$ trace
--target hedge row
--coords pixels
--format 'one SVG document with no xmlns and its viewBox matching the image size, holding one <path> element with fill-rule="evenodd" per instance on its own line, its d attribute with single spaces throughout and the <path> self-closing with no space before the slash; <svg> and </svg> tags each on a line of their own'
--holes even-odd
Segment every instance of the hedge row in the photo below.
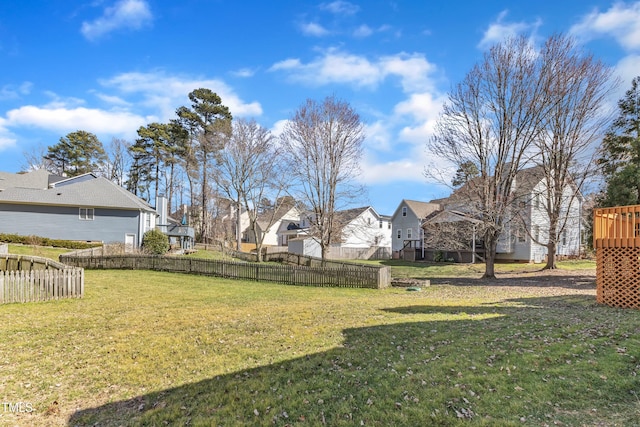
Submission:
<svg viewBox="0 0 640 427">
<path fill-rule="evenodd" d="M 55 247 L 74 249 L 86 249 L 94 247 L 102 246 L 102 243 L 91 243 L 87 242 L 73 241 L 34 236 L 25 236 L 14 234 L 8 234 L 0 233 L 0 242 L 12 244 L 18 244 Z"/>
</svg>

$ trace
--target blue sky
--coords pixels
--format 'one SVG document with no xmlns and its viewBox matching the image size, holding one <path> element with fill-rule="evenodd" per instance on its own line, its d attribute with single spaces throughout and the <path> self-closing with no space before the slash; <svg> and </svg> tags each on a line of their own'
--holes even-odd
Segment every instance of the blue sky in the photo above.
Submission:
<svg viewBox="0 0 640 427">
<path fill-rule="evenodd" d="M 187 93 L 202 86 L 217 92 L 235 117 L 253 118 L 276 134 L 283 124 L 307 98 L 319 100 L 330 94 L 348 102 L 359 113 L 367 128 L 361 179 L 368 189 L 368 203 L 380 213 L 391 215 L 402 199 L 426 200 L 446 196 L 449 190 L 427 180 L 422 172 L 431 159 L 425 147 L 449 88 L 461 80 L 488 47 L 512 34 L 528 34 L 539 42 L 556 31 L 574 35 L 602 61 L 615 68 L 623 83 L 611 99 L 612 106 L 640 72 L 640 3 L 590 0 L 521 1 L 403 1 L 203 0 L 120 0 L 66 1 L 33 0 L 0 4 L 0 171 L 17 172 L 25 165 L 25 154 L 45 149 L 70 132 L 82 129 L 96 134 L 106 146 L 115 137 L 133 141 L 140 126 L 173 118 L 176 107 L 189 104 Z"/>
</svg>

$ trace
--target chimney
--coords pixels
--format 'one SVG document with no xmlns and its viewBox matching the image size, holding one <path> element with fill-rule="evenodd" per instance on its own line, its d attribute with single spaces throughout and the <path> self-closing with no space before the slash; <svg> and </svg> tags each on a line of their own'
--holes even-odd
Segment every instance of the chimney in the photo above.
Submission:
<svg viewBox="0 0 640 427">
<path fill-rule="evenodd" d="M 163 195 L 158 195 L 156 199 L 156 210 L 158 214 L 157 223 L 159 225 L 168 225 L 168 202 L 167 198 Z"/>
</svg>

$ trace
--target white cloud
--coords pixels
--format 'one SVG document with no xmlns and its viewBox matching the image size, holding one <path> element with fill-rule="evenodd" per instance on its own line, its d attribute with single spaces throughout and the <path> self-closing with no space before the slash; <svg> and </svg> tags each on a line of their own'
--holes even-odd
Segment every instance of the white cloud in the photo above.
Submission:
<svg viewBox="0 0 640 427">
<path fill-rule="evenodd" d="M 353 35 L 357 38 L 363 38 L 371 36 L 374 32 L 368 25 L 364 24 L 363 24 L 354 30 Z"/>
<path fill-rule="evenodd" d="M 32 86 L 33 86 L 31 82 L 24 82 L 17 86 L 13 85 L 5 85 L 0 88 L 0 100 L 17 99 L 24 95 L 28 95 L 30 93 Z"/>
<path fill-rule="evenodd" d="M 485 49 L 510 37 L 528 33 L 530 33 L 534 37 L 542 22 L 539 19 L 531 23 L 525 22 L 507 22 L 505 19 L 509 11 L 504 10 L 498 16 L 495 22 L 491 23 L 485 32 L 481 41 L 479 42 L 478 47 L 482 49 Z"/>
<path fill-rule="evenodd" d="M 288 119 L 282 119 L 284 120 L 279 120 L 275 123 L 273 125 L 270 130 L 271 134 L 275 137 L 280 137 L 282 134 L 286 126 L 289 121 Z"/>
<path fill-rule="evenodd" d="M 9 131 L 6 127 L 6 120 L 0 117 L 0 151 L 16 144 L 16 139 Z"/>
<path fill-rule="evenodd" d="M 138 30 L 151 24 L 153 17 L 149 6 L 146 0 L 120 0 L 113 6 L 105 9 L 102 16 L 93 21 L 82 23 L 81 32 L 86 39 L 95 40 L 113 31 L 124 29 Z"/>
<path fill-rule="evenodd" d="M 425 144 L 433 132 L 443 105 L 445 101 L 445 96 L 438 97 L 428 92 L 411 94 L 408 99 L 397 104 L 394 109 L 395 115 L 409 116 L 414 119 L 413 124 L 404 127 L 400 134 L 404 140 L 417 144 Z"/>
<path fill-rule="evenodd" d="M 317 37 L 322 37 L 330 34 L 330 31 L 325 28 L 317 23 L 310 22 L 308 23 L 301 23 L 299 26 L 303 34 L 310 36 Z"/>
<path fill-rule="evenodd" d="M 115 112 L 79 107 L 75 108 L 25 106 L 8 111 L 6 123 L 11 126 L 32 126 L 50 130 L 63 131 L 74 131 L 80 129 L 95 133 L 124 134 L 129 133 L 140 126 L 147 124 L 152 118 L 125 112 Z"/>
<path fill-rule="evenodd" d="M 254 76 L 256 72 L 255 70 L 248 68 L 243 68 L 230 73 L 234 76 L 244 78 L 248 78 Z"/>
<path fill-rule="evenodd" d="M 402 53 L 392 56 L 379 57 L 372 61 L 363 56 L 346 53 L 334 48 L 325 51 L 311 62 L 304 64 L 298 59 L 288 59 L 275 64 L 271 67 L 269 71 L 286 71 L 292 81 L 313 86 L 317 86 L 335 83 L 348 84 L 357 87 L 366 87 L 375 88 L 388 76 L 399 76 L 404 91 L 410 91 L 431 86 L 429 75 L 435 70 L 435 66 L 427 61 L 424 55 Z"/>
<path fill-rule="evenodd" d="M 358 178 L 359 182 L 369 185 L 373 185 L 398 181 L 419 182 L 424 182 L 425 178 L 422 172 L 424 168 L 424 164 L 419 159 L 411 157 L 381 163 L 372 159 L 365 158 L 361 165 L 361 172 Z"/>
<path fill-rule="evenodd" d="M 100 92 L 94 91 L 90 91 L 98 98 L 104 102 L 111 105 L 123 107 L 129 107 L 133 104 L 117 96 L 105 94 Z"/>
<path fill-rule="evenodd" d="M 570 31 L 571 34 L 585 41 L 591 40 L 600 36 L 611 36 L 624 48 L 630 50 L 640 48 L 640 2 L 630 3 L 615 2 L 606 12 L 600 12 L 596 9 L 583 17 L 581 21 L 572 27 Z"/>
<path fill-rule="evenodd" d="M 354 15 L 360 10 L 359 6 L 354 4 L 347 1 L 338 0 L 328 3 L 324 3 L 320 5 L 320 9 L 328 11 L 334 14 L 341 15 Z"/>
<path fill-rule="evenodd" d="M 162 121 L 167 121 L 175 117 L 175 109 L 183 105 L 190 105 L 187 95 L 196 88 L 207 88 L 221 96 L 222 104 L 228 106 L 233 116 L 248 116 L 253 117 L 262 115 L 262 106 L 257 102 L 246 103 L 223 81 L 215 79 L 202 79 L 167 75 L 161 72 L 143 73 L 133 72 L 131 73 L 124 73 L 100 82 L 103 86 L 113 88 L 125 95 L 139 94 L 142 98 L 140 103 L 147 107 L 159 110 L 159 114 Z"/>
</svg>

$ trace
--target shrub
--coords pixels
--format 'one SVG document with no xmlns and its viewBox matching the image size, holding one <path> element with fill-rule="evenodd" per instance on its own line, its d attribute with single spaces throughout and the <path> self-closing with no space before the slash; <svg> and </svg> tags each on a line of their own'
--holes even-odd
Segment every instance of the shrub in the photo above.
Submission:
<svg viewBox="0 0 640 427">
<path fill-rule="evenodd" d="M 153 229 L 146 232 L 143 237 L 142 246 L 143 251 L 147 253 L 152 254 L 160 255 L 166 253 L 170 248 L 168 237 L 160 231 L 156 229 Z"/>
<path fill-rule="evenodd" d="M 86 249 L 94 247 L 102 246 L 102 243 L 97 243 L 65 240 L 34 236 L 24 236 L 16 234 L 8 234 L 0 233 L 0 242 L 3 242 L 13 244 L 18 244 L 38 246 L 47 246 L 64 248 L 69 249 Z"/>
</svg>

